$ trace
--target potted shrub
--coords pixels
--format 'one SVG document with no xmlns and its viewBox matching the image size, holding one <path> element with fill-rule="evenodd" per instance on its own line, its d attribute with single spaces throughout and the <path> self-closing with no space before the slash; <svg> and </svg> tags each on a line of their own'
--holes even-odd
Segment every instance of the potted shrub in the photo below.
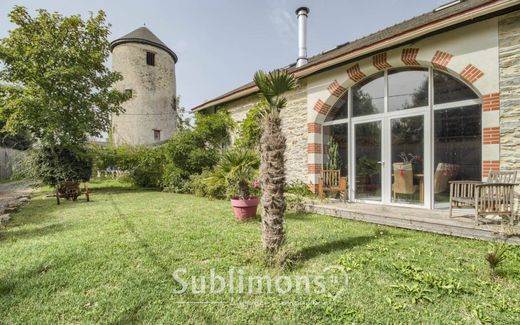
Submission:
<svg viewBox="0 0 520 325">
<path fill-rule="evenodd" d="M 236 148 L 225 153 L 213 171 L 211 176 L 205 179 L 206 184 L 211 187 L 218 186 L 225 186 L 227 196 L 231 199 L 231 203 L 237 220 L 241 221 L 245 221 L 255 217 L 260 198 L 251 194 L 251 187 L 258 172 L 259 162 L 259 158 L 255 152 L 251 150 L 240 148 Z"/>
</svg>

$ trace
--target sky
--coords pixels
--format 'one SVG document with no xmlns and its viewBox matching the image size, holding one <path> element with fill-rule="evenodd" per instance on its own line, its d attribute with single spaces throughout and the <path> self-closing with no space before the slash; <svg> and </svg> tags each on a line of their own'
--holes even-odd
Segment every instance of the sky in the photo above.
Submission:
<svg viewBox="0 0 520 325">
<path fill-rule="evenodd" d="M 301 6 L 310 7 L 308 23 L 308 56 L 315 55 L 339 45 L 367 35 L 423 13 L 430 11 L 449 0 L 243 0 L 171 0 L 167 1 L 149 0 L 32 0 L 15 1 L 0 0 L 0 38 L 6 37 L 14 25 L 9 22 L 7 14 L 16 5 L 24 5 L 34 14 L 35 9 L 42 8 L 68 15 L 78 14 L 87 18 L 90 12 L 104 10 L 107 14 L 107 20 L 112 25 L 110 41 L 141 27 L 143 23 L 179 56 L 176 68 L 177 94 L 181 96 L 181 105 L 189 109 L 251 81 L 255 71 L 278 69 L 296 61 L 297 53 L 297 23 L 295 9 Z"/>
</svg>

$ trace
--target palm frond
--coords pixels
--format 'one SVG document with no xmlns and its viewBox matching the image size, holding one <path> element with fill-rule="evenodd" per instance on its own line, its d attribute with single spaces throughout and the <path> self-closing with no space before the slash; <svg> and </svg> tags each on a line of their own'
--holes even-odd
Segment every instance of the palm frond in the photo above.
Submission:
<svg viewBox="0 0 520 325">
<path fill-rule="evenodd" d="M 254 76 L 254 81 L 259 89 L 260 95 L 268 102 L 272 109 L 278 110 L 278 109 L 284 108 L 287 102 L 285 98 L 281 97 L 282 94 L 288 91 L 293 90 L 296 86 L 296 80 L 292 75 L 288 74 L 286 70 L 275 70 L 268 73 L 261 71 L 257 71 Z"/>
</svg>

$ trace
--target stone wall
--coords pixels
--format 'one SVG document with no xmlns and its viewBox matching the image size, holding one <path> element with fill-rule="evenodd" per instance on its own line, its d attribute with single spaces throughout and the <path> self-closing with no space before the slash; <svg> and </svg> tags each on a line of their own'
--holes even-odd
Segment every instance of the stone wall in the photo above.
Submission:
<svg viewBox="0 0 520 325">
<path fill-rule="evenodd" d="M 119 81 L 114 87 L 121 91 L 128 89 L 132 91 L 132 98 L 123 104 L 125 112 L 119 115 L 113 115 L 112 123 L 113 131 L 113 140 L 116 145 L 124 144 L 137 145 L 142 144 L 146 145 L 156 143 L 154 136 L 154 130 L 160 130 L 160 141 L 168 140 L 175 131 L 175 113 L 173 107 L 176 93 L 175 64 L 173 59 L 166 51 L 150 45 L 135 43 L 125 43 L 116 46 L 112 52 L 112 69 L 122 74 L 123 80 Z M 155 53 L 155 65 L 146 65 L 146 51 Z"/>
<path fill-rule="evenodd" d="M 517 11 L 504 16 L 499 20 L 499 50 L 500 72 L 500 107 L 501 143 L 500 154 L 501 168 L 508 169 L 515 169 L 520 170 L 520 11 Z"/>
<path fill-rule="evenodd" d="M 297 89 L 286 94 L 288 101 L 287 107 L 283 109 L 281 114 L 282 124 L 282 128 L 287 139 L 286 143 L 287 145 L 285 158 L 286 160 L 286 178 L 287 182 L 300 181 L 307 182 L 307 107 L 306 84 L 306 80 L 299 80 Z M 228 102 L 225 106 L 229 111 L 234 120 L 240 123 L 245 119 L 247 113 L 258 101 L 258 95 L 254 94 L 229 103 Z"/>
</svg>

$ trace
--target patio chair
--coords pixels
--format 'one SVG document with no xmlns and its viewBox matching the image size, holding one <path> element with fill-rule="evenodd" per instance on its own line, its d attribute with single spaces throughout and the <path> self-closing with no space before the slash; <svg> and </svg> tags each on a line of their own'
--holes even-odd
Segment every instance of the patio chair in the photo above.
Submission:
<svg viewBox="0 0 520 325">
<path fill-rule="evenodd" d="M 394 202 L 396 199 L 396 194 L 406 194 L 408 195 L 416 193 L 416 188 L 413 183 L 413 169 L 411 163 L 393 163 L 393 171 L 394 181 L 392 187 Z"/>
<path fill-rule="evenodd" d="M 512 225 L 513 221 L 514 209 L 514 190 L 515 184 L 509 183 L 483 183 L 476 181 L 450 181 L 450 207 L 449 216 L 451 219 L 453 208 L 473 208 L 475 211 L 475 224 L 479 226 L 479 217 L 489 215 L 497 215 L 501 217 L 507 217 Z"/>
<path fill-rule="evenodd" d="M 334 193 L 340 193 L 340 197 L 343 201 L 347 201 L 347 181 L 346 177 L 340 177 L 340 170 L 322 170 L 320 176 L 318 189 L 321 201 L 323 201 L 324 195 L 325 192 Z"/>
<path fill-rule="evenodd" d="M 515 184 L 516 182 L 517 175 L 517 171 L 490 171 L 489 174 L 488 178 L 487 183 L 498 183 Z"/>
</svg>

